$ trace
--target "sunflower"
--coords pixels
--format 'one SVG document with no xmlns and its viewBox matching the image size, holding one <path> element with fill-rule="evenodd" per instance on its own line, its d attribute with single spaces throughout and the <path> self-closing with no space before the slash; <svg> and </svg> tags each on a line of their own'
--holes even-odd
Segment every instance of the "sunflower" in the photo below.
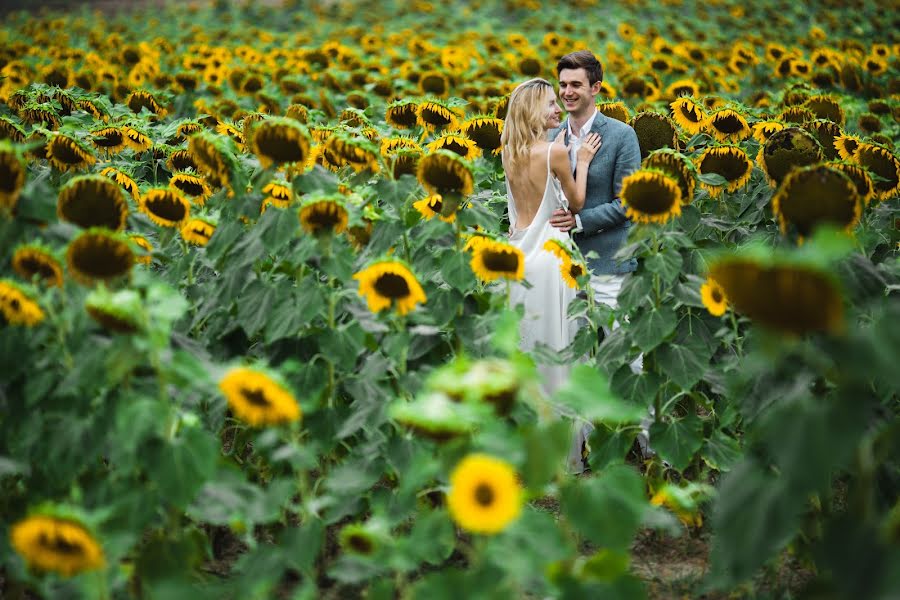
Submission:
<svg viewBox="0 0 900 600">
<path fill-rule="evenodd" d="M 305 163 L 309 155 L 311 142 L 310 134 L 304 126 L 292 119 L 275 117 L 266 119 L 252 127 L 251 150 L 257 157 L 264 168 L 292 163 Z"/>
<path fill-rule="evenodd" d="M 397 129 L 410 129 L 415 127 L 418 122 L 418 106 L 416 102 L 411 100 L 397 100 L 387 105 L 385 118 L 388 124 Z"/>
<path fill-rule="evenodd" d="M 543 248 L 551 253 L 561 261 L 560 268 L 560 272 L 563 279 L 568 286 L 574 289 L 579 287 L 578 279 L 587 274 L 586 266 L 583 262 L 576 260 L 573 255 L 572 250 L 559 240 L 555 239 L 551 239 L 544 244 Z"/>
<path fill-rule="evenodd" d="M 192 201 L 203 207 L 207 199 L 213 194 L 204 177 L 189 173 L 179 172 L 173 175 L 169 182 L 171 188 L 179 190 L 184 194 L 190 197 Z"/>
<path fill-rule="evenodd" d="M 203 126 L 199 122 L 188 120 L 190 121 L 185 121 L 179 124 L 176 130 L 176 135 L 185 140 L 194 134 L 203 131 Z"/>
<path fill-rule="evenodd" d="M 190 170 L 199 171 L 199 169 L 190 152 L 185 149 L 180 149 L 172 152 L 168 157 L 166 163 L 169 170 L 173 172 Z"/>
<path fill-rule="evenodd" d="M 827 119 L 838 125 L 843 125 L 845 117 L 844 111 L 838 100 L 829 95 L 816 95 L 808 98 L 802 106 L 810 111 L 819 119 Z"/>
<path fill-rule="evenodd" d="M 446 74 L 440 71 L 434 70 L 430 70 L 422 73 L 419 78 L 418 85 L 420 92 L 424 95 L 429 95 L 441 98 L 448 97 L 450 89 L 450 81 Z"/>
<path fill-rule="evenodd" d="M 129 240 L 146 253 L 144 254 L 139 254 L 135 255 L 135 261 L 142 264 L 152 264 L 152 256 L 153 246 L 144 236 L 137 234 L 129 234 Z"/>
<path fill-rule="evenodd" d="M 474 187 L 474 181 L 472 171 L 466 162 L 458 155 L 452 152 L 443 149 L 426 154 L 419 162 L 417 174 L 419 182 L 430 194 L 440 194 L 446 198 L 448 195 L 467 196 L 472 194 Z"/>
<path fill-rule="evenodd" d="M 140 294 L 134 290 L 126 289 L 111 293 L 104 287 L 100 286 L 91 292 L 85 299 L 85 310 L 92 319 L 109 332 L 124 334 L 134 334 L 142 329 L 140 318 L 142 307 Z"/>
<path fill-rule="evenodd" d="M 136 202 L 139 201 L 140 195 L 139 185 L 127 174 L 113 167 L 105 167 L 100 173 L 101 176 L 111 179 L 129 194 Z"/>
<path fill-rule="evenodd" d="M 408 149 L 422 151 L 420 144 L 415 140 L 411 138 L 402 136 L 394 136 L 381 139 L 380 152 L 382 157 L 389 158 L 402 149 Z"/>
<path fill-rule="evenodd" d="M 157 101 L 151 93 L 145 90 L 135 90 L 126 99 L 125 103 L 133 113 L 140 114 L 144 108 L 161 119 L 168 113 Z"/>
<path fill-rule="evenodd" d="M 413 203 L 413 207 L 427 220 L 437 216 L 444 222 L 451 223 L 455 221 L 456 217 L 455 205 L 453 211 L 448 215 L 442 214 L 443 204 L 442 198 L 440 194 L 433 194 Z"/>
<path fill-rule="evenodd" d="M 823 157 L 823 151 L 817 140 L 809 133 L 799 127 L 789 127 L 772 134 L 761 148 L 757 161 L 762 168 L 772 186 L 779 184 L 793 168 L 806 166 L 820 162 Z"/>
<path fill-rule="evenodd" d="M 101 228 L 93 228 L 83 232 L 69 244 L 66 254 L 66 260 L 69 272 L 80 284 L 91 285 L 100 280 L 110 280 L 123 276 L 129 272 L 135 261 L 135 257 L 128 242 L 112 232 Z"/>
<path fill-rule="evenodd" d="M 444 134 L 433 141 L 426 146 L 427 150 L 431 152 L 442 149 L 454 152 L 466 160 L 472 160 L 478 157 L 481 153 L 479 148 L 474 141 L 462 136 L 455 134 Z"/>
<path fill-rule="evenodd" d="M 597 110 L 604 115 L 622 122 L 627 123 L 630 117 L 630 113 L 628 107 L 622 102 L 604 101 L 596 103 Z"/>
<path fill-rule="evenodd" d="M 460 131 L 471 140 L 485 153 L 489 153 L 495 155 L 499 155 L 501 148 L 501 137 L 504 123 L 503 120 L 486 115 L 478 115 L 467 120 L 460 125 Z"/>
<path fill-rule="evenodd" d="M 60 219 L 76 224 L 83 228 L 104 227 L 114 231 L 123 230 L 129 211 L 122 189 L 113 181 L 100 175 L 76 176 L 60 189 L 57 205 L 57 214 Z"/>
<path fill-rule="evenodd" d="M 685 155 L 670 149 L 662 149 L 652 152 L 642 163 L 642 167 L 664 172 L 669 176 L 675 178 L 681 190 L 682 204 L 689 204 L 693 199 L 696 182 L 695 166 Z"/>
<path fill-rule="evenodd" d="M 17 204 L 18 197 L 25 182 L 25 167 L 20 158 L 11 145 L 4 141 L 0 145 L 0 208 L 11 211 Z"/>
<path fill-rule="evenodd" d="M 216 133 L 228 137 L 234 141 L 238 149 L 243 150 L 245 141 L 242 131 L 229 122 L 224 121 L 220 121 L 215 128 Z"/>
<path fill-rule="evenodd" d="M 491 239 L 484 236 L 474 236 L 469 241 L 464 249 L 472 251 L 471 267 L 476 276 L 483 282 L 488 283 L 501 278 L 518 281 L 524 278 L 524 255 L 520 249 L 506 242 Z"/>
<path fill-rule="evenodd" d="M 188 142 L 188 152 L 198 171 L 203 174 L 209 184 L 215 187 L 226 187 L 230 183 L 232 168 L 233 154 L 228 147 L 230 139 L 217 136 L 208 132 L 202 132 L 191 136 Z"/>
<path fill-rule="evenodd" d="M 153 145 L 152 139 L 145 133 L 133 126 L 127 126 L 122 129 L 126 137 L 126 142 L 131 149 L 139 153 L 150 149 Z"/>
<path fill-rule="evenodd" d="M 42 515 L 35 515 L 14 523 L 10 531 L 10 539 L 13 547 L 31 568 L 42 571 L 52 571 L 68 578 L 82 572 L 100 569 L 104 564 L 104 555 L 99 543 L 85 526 L 77 521 Z"/>
<path fill-rule="evenodd" d="M 506 118 L 510 96 L 510 94 L 506 94 L 497 100 L 494 106 L 494 116 L 498 119 L 502 120 Z"/>
<path fill-rule="evenodd" d="M 813 267 L 799 264 L 762 264 L 756 260 L 739 257 L 732 257 L 719 260 L 710 266 L 710 276 L 722 286 L 730 304 L 734 306 L 736 311 L 746 315 L 766 328 L 792 335 L 800 335 L 817 331 L 840 333 L 844 328 L 843 316 L 844 312 L 843 301 L 840 289 L 828 273 Z"/>
<path fill-rule="evenodd" d="M 15 251 L 12 258 L 12 265 L 17 274 L 23 278 L 30 281 L 36 277 L 47 285 L 52 286 L 63 287 L 63 276 L 62 267 L 59 261 L 50 250 L 39 244 L 20 245 Z"/>
<path fill-rule="evenodd" d="M 421 102 L 416 108 L 417 124 L 423 127 L 426 131 L 431 131 L 447 129 L 452 130 L 458 129 L 458 119 L 460 115 L 457 110 L 447 105 L 436 99 L 432 99 Z"/>
<path fill-rule="evenodd" d="M 850 231 L 858 223 L 861 212 L 861 202 L 854 183 L 849 177 L 839 170 L 825 165 L 816 165 L 792 170 L 785 178 L 772 198 L 772 210 L 778 219 L 782 233 L 787 234 L 788 224 L 793 224 L 801 238 L 809 237 L 815 227 L 825 223 L 830 223 Z"/>
<path fill-rule="evenodd" d="M 86 170 L 95 164 L 96 159 L 87 147 L 73 138 L 63 134 L 56 134 L 51 137 L 46 147 L 47 158 L 52 166 L 60 171 L 79 170 Z"/>
<path fill-rule="evenodd" d="M 695 97 L 700 96 L 700 85 L 696 82 L 690 79 L 681 79 L 673 82 L 668 85 L 665 90 L 665 95 L 670 98 Z"/>
<path fill-rule="evenodd" d="M 23 120 L 27 123 L 35 126 L 43 124 L 51 131 L 57 130 L 61 125 L 61 121 L 59 117 L 49 104 L 41 105 L 30 103 L 19 113 Z"/>
<path fill-rule="evenodd" d="M 803 124 L 813 120 L 816 118 L 814 113 L 810 110 L 801 106 L 789 106 L 782 111 L 778 118 L 780 120 L 786 123 Z"/>
<path fill-rule="evenodd" d="M 640 112 L 628 122 L 635 131 L 639 142 L 641 158 L 645 158 L 650 152 L 662 148 L 673 148 L 677 145 L 678 134 L 675 122 L 667 116 L 653 112 Z"/>
<path fill-rule="evenodd" d="M 357 523 L 350 523 L 342 528 L 338 536 L 338 542 L 345 553 L 360 556 L 372 556 L 380 549 L 385 542 L 387 537 L 386 532 L 376 525 Z"/>
<path fill-rule="evenodd" d="M 335 132 L 325 143 L 323 149 L 327 161 L 337 167 L 349 166 L 356 172 L 367 170 L 375 174 L 380 170 L 377 147 L 368 140 L 345 132 Z"/>
<path fill-rule="evenodd" d="M 824 164 L 840 171 L 849 177 L 854 184 L 861 203 L 865 206 L 869 204 L 875 193 L 874 183 L 868 171 L 858 165 L 843 161 L 832 161 Z"/>
<path fill-rule="evenodd" d="M 718 142 L 734 143 L 738 143 L 748 138 L 751 134 L 751 130 L 745 118 L 739 112 L 729 109 L 721 109 L 709 115 L 703 123 L 703 129 L 714 137 Z"/>
<path fill-rule="evenodd" d="M 359 281 L 359 296 L 365 296 L 370 310 L 377 313 L 391 308 L 392 304 L 400 315 L 404 315 L 415 308 L 417 304 L 426 302 L 427 298 L 419 282 L 410 268 L 399 260 L 386 259 L 374 262 L 361 271 L 354 274 L 353 278 Z"/>
<path fill-rule="evenodd" d="M 318 195 L 309 197 L 304 200 L 298 212 L 298 216 L 303 229 L 313 235 L 337 235 L 346 230 L 348 222 L 348 214 L 343 197 L 339 193 L 329 195 Z"/>
<path fill-rule="evenodd" d="M 106 156 L 110 156 L 119 153 L 128 147 L 125 135 L 123 131 L 116 127 L 102 127 L 91 132 L 91 142 L 100 153 Z"/>
<path fill-rule="evenodd" d="M 753 163 L 746 153 L 739 146 L 714 146 L 706 148 L 697 160 L 697 169 L 701 175 L 712 174 L 719 174 L 727 181 L 720 185 L 714 185 L 701 182 L 702 186 L 708 191 L 711 197 L 715 198 L 724 190 L 734 192 L 746 185 L 752 175 Z"/>
<path fill-rule="evenodd" d="M 285 112 L 285 117 L 292 119 L 304 125 L 308 123 L 309 119 L 309 110 L 305 105 L 297 103 L 289 105 Z"/>
<path fill-rule="evenodd" d="M 862 141 L 858 138 L 847 134 L 843 134 L 835 137 L 833 144 L 840 158 L 846 161 L 852 161 L 859 146 Z"/>
<path fill-rule="evenodd" d="M 875 190 L 875 197 L 880 200 L 887 200 L 900 192 L 900 160 L 887 149 L 879 145 L 868 143 L 860 143 L 854 155 L 855 162 L 875 175 L 879 178 L 874 184 Z"/>
<path fill-rule="evenodd" d="M 289 183 L 283 180 L 272 180 L 264 186 L 262 191 L 266 196 L 263 201 L 261 212 L 265 212 L 266 207 L 270 205 L 279 208 L 287 208 L 293 200 L 293 191 Z"/>
<path fill-rule="evenodd" d="M 0 279 L 0 313 L 10 325 L 21 325 L 32 327 L 43 321 L 45 314 L 36 300 L 18 284 L 8 279 Z"/>
<path fill-rule="evenodd" d="M 228 371 L 219 383 L 219 388 L 226 397 L 229 407 L 237 418 L 253 426 L 275 425 L 297 421 L 301 416 L 301 410 L 294 396 L 289 390 L 263 371 L 244 367 L 234 367 Z"/>
<path fill-rule="evenodd" d="M 19 125 L 8 118 L 0 116 L 0 140 L 8 140 L 14 143 L 23 143 L 25 140 L 25 131 Z"/>
<path fill-rule="evenodd" d="M 181 237 L 187 242 L 199 246 L 206 246 L 216 229 L 216 225 L 209 220 L 201 217 L 194 217 L 186 220 L 180 228 Z"/>
<path fill-rule="evenodd" d="M 448 496 L 448 507 L 453 520 L 463 529 L 470 532 L 490 535 L 498 533 L 504 529 L 519 516 L 524 502 L 523 491 L 513 468 L 507 462 L 482 454 L 469 454 L 454 469 L 450 476 L 450 490 Z"/>
<path fill-rule="evenodd" d="M 140 211 L 144 213 L 156 224 L 163 227 L 179 227 L 190 215 L 190 203 L 183 195 L 180 190 L 171 188 L 152 188 L 143 194 L 139 202 Z"/>
<path fill-rule="evenodd" d="M 836 139 L 842 135 L 840 126 L 828 119 L 817 119 L 807 123 L 803 127 L 816 137 L 822 147 L 825 158 L 829 160 L 837 159 L 839 155 L 834 143 Z"/>
<path fill-rule="evenodd" d="M 707 279 L 700 289 L 700 293 L 702 302 L 711 315 L 718 317 L 723 315 L 728 307 L 727 297 L 724 290 L 721 285 L 711 278 Z"/>
<path fill-rule="evenodd" d="M 681 189 L 675 179 L 660 171 L 641 169 L 630 174 L 623 179 L 620 193 L 620 197 L 626 216 L 634 221 L 645 223 L 664 223 L 672 218 L 681 214 L 681 206 L 682 202 Z"/>
</svg>

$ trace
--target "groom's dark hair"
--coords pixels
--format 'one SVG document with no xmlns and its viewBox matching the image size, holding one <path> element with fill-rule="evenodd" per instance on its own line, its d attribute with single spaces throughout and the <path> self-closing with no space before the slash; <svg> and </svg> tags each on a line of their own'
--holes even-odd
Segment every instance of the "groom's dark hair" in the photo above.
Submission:
<svg viewBox="0 0 900 600">
<path fill-rule="evenodd" d="M 557 76 L 564 69 L 573 69 L 584 68 L 587 74 L 588 79 L 590 86 L 598 82 L 602 82 L 603 76 L 603 71 L 602 66 L 593 53 L 587 50 L 582 50 L 567 54 L 558 61 L 557 68 Z"/>
</svg>

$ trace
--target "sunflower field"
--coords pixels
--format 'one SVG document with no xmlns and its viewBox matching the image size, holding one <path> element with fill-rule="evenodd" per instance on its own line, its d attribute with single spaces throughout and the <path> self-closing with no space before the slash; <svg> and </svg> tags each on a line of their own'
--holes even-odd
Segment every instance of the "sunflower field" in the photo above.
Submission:
<svg viewBox="0 0 900 600">
<path fill-rule="evenodd" d="M 220 1 L 143 5 L 135 1 L 105 13 L 84 8 L 5 13 L 0 32 L 0 596 L 4 598 L 709 598 L 897 598 L 900 594 L 900 157 L 900 19 L 883 3 L 706 0 L 542 3 L 531 0 L 364 2 L 288 0 L 266 3 Z M 633 223 L 624 253 L 639 260 L 612 309 L 593 300 L 583 257 L 574 245 L 553 244 L 564 280 L 585 292 L 569 306 L 580 332 L 566 351 L 519 351 L 520 309 L 508 307 L 509 282 L 523 279 L 523 257 L 506 239 L 506 195 L 498 149 L 510 91 L 532 76 L 555 82 L 557 58 L 578 49 L 592 49 L 605 68 L 598 110 L 635 128 L 644 162 L 622 184 L 621 201 Z M 565 466 L 576 421 L 595 426 L 582 452 L 590 470 L 576 477 Z M 543 394 L 536 365 L 567 365 L 570 381 L 552 395 Z"/>
</svg>

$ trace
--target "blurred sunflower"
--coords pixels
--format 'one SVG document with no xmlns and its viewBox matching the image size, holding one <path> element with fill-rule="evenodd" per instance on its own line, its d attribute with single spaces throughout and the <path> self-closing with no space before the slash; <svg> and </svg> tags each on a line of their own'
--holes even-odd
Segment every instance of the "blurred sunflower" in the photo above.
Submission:
<svg viewBox="0 0 900 600">
<path fill-rule="evenodd" d="M 277 208 L 285 208 L 289 207 L 293 199 L 293 191 L 289 183 L 283 180 L 272 180 L 264 186 L 262 191 L 266 196 L 262 202 L 261 212 L 265 212 L 267 206 L 273 206 Z"/>
<path fill-rule="evenodd" d="M 253 127 L 252 136 L 250 147 L 253 153 L 259 158 L 261 165 L 265 168 L 291 163 L 305 163 L 309 155 L 311 140 L 310 135 L 306 128 L 292 119 L 272 117 L 259 123 Z"/>
<path fill-rule="evenodd" d="M 216 224 L 208 218 L 200 217 L 194 217 L 186 220 L 179 229 L 182 239 L 191 244 L 198 246 L 206 246 L 216 229 Z"/>
<path fill-rule="evenodd" d="M 105 167 L 100 173 L 101 176 L 111 179 L 113 181 L 128 193 L 135 201 L 139 201 L 140 195 L 139 185 L 126 173 L 114 167 Z"/>
<path fill-rule="evenodd" d="M 723 315 L 726 311 L 728 307 L 727 297 L 723 288 L 713 278 L 708 278 L 700 289 L 701 301 L 711 315 L 718 317 Z"/>
<path fill-rule="evenodd" d="M 884 147 L 870 143 L 860 143 L 853 156 L 855 162 L 876 176 L 878 180 L 874 180 L 875 196 L 878 200 L 884 201 L 900 193 L 900 160 Z"/>
<path fill-rule="evenodd" d="M 397 100 L 387 105 L 385 118 L 388 124 L 397 129 L 410 129 L 415 127 L 418 123 L 418 106 L 416 102 L 412 100 Z"/>
<path fill-rule="evenodd" d="M 470 264 L 473 272 L 482 282 L 489 283 L 500 278 L 517 281 L 524 279 L 524 255 L 520 249 L 508 243 L 483 236 L 475 236 L 470 239 L 464 248 L 472 253 Z"/>
<path fill-rule="evenodd" d="M 70 577 L 86 571 L 98 570 L 104 566 L 104 557 L 102 549 L 98 541 L 84 525 L 74 520 L 41 515 L 34 515 L 19 521 L 12 525 L 10 532 L 10 539 L 12 546 L 31 568 L 40 571 L 50 571 L 65 577 Z"/>
<path fill-rule="evenodd" d="M 840 103 L 837 99 L 829 95 L 818 95 L 809 97 L 802 106 L 810 111 L 815 115 L 817 119 L 826 119 L 840 126 L 844 124 L 845 115 Z"/>
<path fill-rule="evenodd" d="M 615 119 L 624 123 L 627 123 L 630 117 L 630 113 L 628 107 L 622 102 L 604 101 L 606 102 L 598 102 L 596 105 L 598 111 L 607 117 Z"/>
<path fill-rule="evenodd" d="M 190 203 L 177 188 L 152 188 L 143 194 L 139 202 L 140 211 L 147 215 L 153 222 L 162 227 L 180 227 L 190 215 Z"/>
<path fill-rule="evenodd" d="M 130 271 L 135 261 L 135 257 L 128 242 L 113 232 L 100 228 L 93 228 L 83 232 L 69 244 L 66 254 L 66 260 L 69 273 L 80 283 L 87 285 L 92 285 L 99 280 L 105 281 L 114 279 L 125 275 Z"/>
<path fill-rule="evenodd" d="M 57 205 L 57 214 L 60 219 L 76 224 L 83 228 L 104 227 L 114 231 L 123 230 L 129 211 L 122 189 L 114 181 L 100 175 L 82 175 L 74 178 L 60 189 Z"/>
<path fill-rule="evenodd" d="M 365 297 L 370 310 L 375 313 L 390 309 L 392 305 L 400 315 L 404 315 L 414 309 L 417 304 L 426 302 L 427 298 L 418 280 L 410 268 L 404 263 L 395 259 L 386 259 L 373 262 L 361 271 L 354 274 L 353 278 L 359 281 L 359 295 Z"/>
<path fill-rule="evenodd" d="M 843 161 L 832 161 L 824 164 L 840 171 L 849 177 L 854 184 L 861 203 L 865 206 L 869 204 L 875 194 L 874 183 L 868 171 L 858 165 Z"/>
<path fill-rule="evenodd" d="M 19 156 L 7 142 L 3 141 L 0 144 L 0 208 L 11 211 L 17 204 L 18 197 L 25 182 L 26 168 Z"/>
<path fill-rule="evenodd" d="M 450 490 L 448 494 L 448 506 L 452 518 L 462 529 L 474 533 L 492 535 L 500 532 L 519 516 L 524 502 L 523 492 L 515 472 L 509 464 L 493 457 L 481 454 L 469 454 L 454 469 L 450 476 Z"/>
<path fill-rule="evenodd" d="M 809 133 L 799 127 L 788 127 L 770 135 L 761 149 L 757 161 L 765 173 L 770 184 L 774 186 L 780 183 L 792 169 L 817 163 L 821 161 L 824 155 L 821 147 L 816 139 Z"/>
<path fill-rule="evenodd" d="M 263 371 L 244 367 L 236 367 L 229 370 L 219 382 L 219 388 L 225 396 L 231 410 L 236 417 L 254 427 L 283 424 L 298 421 L 301 417 L 301 410 L 293 394 L 284 386 Z"/>
<path fill-rule="evenodd" d="M 45 314 L 35 299 L 22 286 L 11 280 L 5 279 L 0 279 L 0 312 L 8 324 L 30 327 L 36 326 L 44 320 Z"/>
<path fill-rule="evenodd" d="M 47 158 L 52 166 L 60 171 L 79 170 L 85 170 L 95 165 L 96 159 L 88 148 L 75 139 L 64 134 L 56 134 L 51 137 L 46 147 Z"/>
<path fill-rule="evenodd" d="M 150 92 L 145 90 L 134 90 L 124 102 L 135 114 L 140 114 L 143 109 L 147 110 L 160 118 L 166 116 L 167 112 L 158 102 Z"/>
<path fill-rule="evenodd" d="M 133 126 L 127 126 L 121 129 L 124 132 L 128 146 L 134 151 L 139 153 L 148 150 L 152 147 L 153 143 L 150 137 L 145 133 Z"/>
<path fill-rule="evenodd" d="M 701 175 L 712 174 L 718 174 L 724 178 L 725 182 L 719 185 L 705 183 L 701 181 L 701 186 L 708 191 L 711 197 L 716 198 L 724 191 L 733 192 L 745 186 L 752 176 L 753 163 L 744 150 L 737 146 L 729 145 L 725 146 L 713 146 L 706 148 L 696 160 L 697 169 Z"/>
<path fill-rule="evenodd" d="M 346 132 L 335 132 L 325 143 L 323 149 L 331 163 L 339 167 L 350 166 L 354 172 L 360 172 L 366 170 L 376 174 L 380 170 L 379 155 L 377 148 L 373 143 L 363 137 L 355 136 Z"/>
<path fill-rule="evenodd" d="M 6 117 L 0 116 L 0 140 L 8 140 L 14 143 L 20 144 L 25 141 L 25 132 L 20 125 Z"/>
<path fill-rule="evenodd" d="M 678 132 L 674 121 L 667 116 L 654 112 L 645 111 L 637 114 L 628 123 L 635 131 L 639 142 L 641 158 L 645 158 L 652 151 L 663 148 L 675 148 L 678 140 Z"/>
<path fill-rule="evenodd" d="M 721 109 L 709 115 L 703 123 L 703 129 L 714 137 L 717 141 L 727 143 L 738 143 L 748 138 L 751 134 L 751 130 L 745 118 L 739 112 L 729 109 Z"/>
<path fill-rule="evenodd" d="M 89 316 L 102 327 L 109 332 L 123 334 L 132 334 L 137 332 L 141 329 L 140 318 L 142 308 L 140 294 L 134 290 L 126 289 L 111 293 L 106 288 L 101 286 L 92 291 L 85 299 L 85 309 Z"/>
<path fill-rule="evenodd" d="M 811 235 L 815 227 L 825 224 L 831 224 L 849 231 L 855 227 L 861 215 L 861 203 L 854 182 L 840 170 L 822 164 L 793 169 L 782 182 L 772 198 L 772 210 L 778 220 L 782 234 L 788 234 L 788 225 L 793 225 L 800 237 L 805 238 Z"/>
<path fill-rule="evenodd" d="M 419 162 L 417 175 L 420 183 L 430 194 L 439 194 L 445 197 L 449 195 L 466 196 L 471 195 L 474 189 L 474 181 L 472 171 L 466 162 L 457 154 L 444 150 L 437 150 L 422 157 Z"/>
<path fill-rule="evenodd" d="M 188 152 L 191 160 L 199 172 L 203 174 L 209 184 L 215 187 L 225 187 L 229 185 L 231 174 L 231 154 L 222 138 L 208 132 L 201 132 L 190 137 L 188 143 Z"/>
<path fill-rule="evenodd" d="M 681 192 L 681 204 L 688 204 L 692 202 L 695 190 L 696 180 L 695 166 L 687 157 L 676 151 L 669 149 L 662 149 L 653 152 L 643 161 L 641 167 L 663 172 L 677 181 Z"/>
<path fill-rule="evenodd" d="M 348 222 L 348 213 L 343 197 L 339 193 L 329 195 L 317 195 L 304 199 L 298 212 L 298 216 L 303 229 L 314 236 L 328 235 L 338 235 L 346 230 Z"/>
<path fill-rule="evenodd" d="M 690 79 L 681 79 L 673 82 L 668 85 L 665 90 L 665 95 L 670 98 L 678 99 L 684 97 L 698 97 L 700 94 L 700 85 L 696 82 Z"/>
<path fill-rule="evenodd" d="M 203 177 L 195 174 L 182 172 L 175 172 L 169 181 L 169 186 L 180 191 L 198 205 L 203 206 L 208 198 L 212 195 L 212 191 Z"/>
<path fill-rule="evenodd" d="M 570 287 L 576 289 L 579 287 L 578 279 L 586 275 L 587 273 L 586 265 L 574 257 L 572 249 L 560 240 L 554 239 L 550 239 L 544 244 L 543 248 L 557 257 L 560 261 L 560 273 L 565 283 Z"/>
<path fill-rule="evenodd" d="M 428 131 L 439 131 L 445 129 L 453 130 L 458 128 L 459 111 L 436 99 L 431 99 L 420 102 L 416 108 L 417 124 L 421 126 Z"/>
<path fill-rule="evenodd" d="M 152 256 L 153 246 L 144 236 L 137 234 L 128 234 L 129 241 L 133 243 L 146 253 L 144 254 L 135 254 L 135 260 L 136 262 L 147 265 L 152 263 Z"/>
<path fill-rule="evenodd" d="M 11 261 L 14 271 L 22 278 L 30 281 L 38 277 L 45 285 L 63 287 L 63 275 L 62 266 L 51 250 L 44 246 L 36 243 L 30 243 L 16 248 Z"/>
<path fill-rule="evenodd" d="M 91 131 L 91 142 L 96 149 L 104 156 L 110 156 L 119 153 L 128 147 L 125 135 L 123 131 L 116 127 L 103 127 Z"/>
<path fill-rule="evenodd" d="M 437 216 L 444 222 L 451 223 L 456 220 L 456 210 L 447 215 L 442 214 L 443 204 L 442 198 L 440 194 L 433 194 L 413 203 L 413 207 L 427 220 Z"/>
<path fill-rule="evenodd" d="M 428 144 L 426 147 L 429 152 L 433 152 L 441 149 L 450 151 L 460 156 L 464 159 L 470 161 L 480 156 L 481 152 L 476 143 L 472 140 L 457 134 L 444 134 Z"/>
<path fill-rule="evenodd" d="M 701 105 L 697 104 L 692 98 L 686 97 L 682 97 L 670 103 L 670 107 L 672 111 L 674 120 L 684 131 L 691 135 L 695 135 L 701 131 L 706 120 L 706 116 Z"/>
<path fill-rule="evenodd" d="M 672 218 L 681 214 L 681 206 L 682 202 L 681 189 L 675 179 L 662 172 L 646 169 L 640 169 L 623 178 L 620 194 L 621 203 L 628 218 L 641 223 L 665 223 Z"/>
<path fill-rule="evenodd" d="M 421 74 L 418 81 L 418 86 L 422 95 L 429 95 L 441 98 L 448 97 L 450 90 L 450 80 L 444 72 L 436 70 L 428 70 Z"/>
</svg>

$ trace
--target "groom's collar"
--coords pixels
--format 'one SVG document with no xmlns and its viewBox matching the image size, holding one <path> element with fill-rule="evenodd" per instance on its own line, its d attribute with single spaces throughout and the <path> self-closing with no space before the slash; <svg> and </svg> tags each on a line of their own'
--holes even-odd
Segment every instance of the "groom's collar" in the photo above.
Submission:
<svg viewBox="0 0 900 600">
<path fill-rule="evenodd" d="M 600 111 L 598 109 L 595 114 L 593 123 L 590 131 L 595 132 L 599 131 L 601 127 L 605 126 L 607 123 L 609 118 Z M 565 131 L 568 136 L 570 120 L 568 116 L 561 124 L 561 129 Z"/>
</svg>

